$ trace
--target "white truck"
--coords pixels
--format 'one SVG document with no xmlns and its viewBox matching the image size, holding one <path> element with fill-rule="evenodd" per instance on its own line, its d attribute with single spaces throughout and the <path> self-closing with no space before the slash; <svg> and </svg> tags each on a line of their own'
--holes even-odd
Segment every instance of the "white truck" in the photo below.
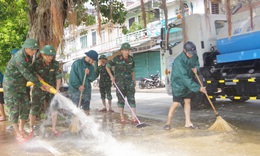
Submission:
<svg viewBox="0 0 260 156">
<path fill-rule="evenodd" d="M 260 3 L 256 3 L 253 12 L 253 17 L 251 21 L 248 7 L 245 6 L 240 9 L 236 14 L 232 15 L 232 32 L 231 36 L 228 36 L 228 27 L 226 15 L 215 15 L 211 14 L 207 15 L 203 14 L 195 14 L 184 17 L 185 23 L 185 28 L 188 41 L 192 41 L 196 46 L 200 64 L 200 69 L 201 77 L 207 89 L 210 98 L 214 100 L 217 98 L 230 99 L 234 101 L 245 101 L 249 99 L 253 100 L 260 99 L 260 7 Z M 172 63 L 176 57 L 183 51 L 183 46 L 182 19 L 179 19 L 169 24 L 170 35 L 165 47 L 161 46 L 161 53 L 162 71 L 164 71 L 166 90 L 168 94 L 171 94 L 171 84 L 170 80 L 172 65 Z M 193 95 L 192 100 L 192 105 L 193 109 L 197 109 L 207 103 L 205 96 L 199 93 Z M 161 35 L 163 36 L 163 31 Z"/>
</svg>

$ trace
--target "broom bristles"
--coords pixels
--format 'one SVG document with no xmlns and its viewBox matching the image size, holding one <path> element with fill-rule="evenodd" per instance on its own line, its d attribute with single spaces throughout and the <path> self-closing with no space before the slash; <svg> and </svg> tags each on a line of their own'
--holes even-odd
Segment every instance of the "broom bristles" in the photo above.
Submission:
<svg viewBox="0 0 260 156">
<path fill-rule="evenodd" d="M 208 130 L 218 131 L 223 132 L 228 132 L 233 131 L 233 130 L 229 123 L 224 120 L 221 116 L 218 116 L 215 122 Z"/>
<path fill-rule="evenodd" d="M 69 126 L 69 130 L 73 133 L 78 133 L 79 131 L 79 121 L 78 117 L 74 117 L 74 118 L 71 125 Z"/>
</svg>

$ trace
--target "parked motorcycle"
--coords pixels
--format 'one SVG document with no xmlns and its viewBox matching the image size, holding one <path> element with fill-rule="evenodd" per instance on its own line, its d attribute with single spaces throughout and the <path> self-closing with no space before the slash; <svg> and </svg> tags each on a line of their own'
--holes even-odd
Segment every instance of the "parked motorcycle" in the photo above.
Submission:
<svg viewBox="0 0 260 156">
<path fill-rule="evenodd" d="M 145 84 L 146 78 L 140 78 L 139 84 L 138 85 L 140 89 L 144 89 L 145 88 Z"/>
<path fill-rule="evenodd" d="M 150 78 L 141 78 L 139 84 L 139 88 L 141 89 L 145 89 L 143 88 L 151 89 L 154 85 L 156 88 L 163 87 L 165 86 L 161 80 L 160 81 L 159 75 L 158 73 L 154 75 L 150 75 Z"/>
</svg>

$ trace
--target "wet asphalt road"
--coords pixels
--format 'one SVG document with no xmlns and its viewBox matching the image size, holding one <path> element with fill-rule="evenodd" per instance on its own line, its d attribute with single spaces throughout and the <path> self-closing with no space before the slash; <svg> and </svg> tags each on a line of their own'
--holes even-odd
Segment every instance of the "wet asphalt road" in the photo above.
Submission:
<svg viewBox="0 0 260 156">
<path fill-rule="evenodd" d="M 214 103 L 222 118 L 234 126 L 235 131 L 231 133 L 219 133 L 207 130 L 216 120 L 214 113 L 211 108 L 200 110 L 192 111 L 192 122 L 201 128 L 197 130 L 191 130 L 184 127 L 184 115 L 182 106 L 178 107 L 172 121 L 172 129 L 168 131 L 163 130 L 172 98 L 164 92 L 164 88 L 158 88 L 150 90 L 137 90 L 136 94 L 137 110 L 137 114 L 141 122 L 151 126 L 139 129 L 134 125 L 130 123 L 123 125 L 119 123 L 119 115 L 117 109 L 115 92 L 112 93 L 114 99 L 112 105 L 116 113 L 105 113 L 97 111 L 103 107 L 98 90 L 94 87 L 91 102 L 91 118 L 85 118 L 86 124 L 91 126 L 85 129 L 81 135 L 75 135 L 68 132 L 67 127 L 60 121 L 58 128 L 63 131 L 63 135 L 59 139 L 50 134 L 50 126 L 46 126 L 44 134 L 37 136 L 27 143 L 22 145 L 17 144 L 8 130 L 5 138 L 0 143 L 0 156 L 16 156 L 18 152 L 20 156 L 43 156 L 47 155 L 92 156 L 119 156 L 123 155 L 148 156 L 168 156 L 172 155 L 197 156 L 217 156 L 222 155 L 251 156 L 256 156 L 260 155 L 260 106 L 259 101 L 250 101 L 242 103 L 235 103 L 228 100 L 218 100 Z M 130 120 L 130 111 L 126 107 L 126 115 Z"/>
</svg>

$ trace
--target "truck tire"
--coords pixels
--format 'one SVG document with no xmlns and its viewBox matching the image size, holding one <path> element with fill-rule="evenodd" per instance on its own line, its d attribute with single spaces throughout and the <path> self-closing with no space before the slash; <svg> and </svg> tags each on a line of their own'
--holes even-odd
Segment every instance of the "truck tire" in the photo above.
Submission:
<svg viewBox="0 0 260 156">
<path fill-rule="evenodd" d="M 192 93 L 191 98 L 191 109 L 194 110 L 199 110 L 203 109 L 211 107 L 210 106 L 210 105 L 206 97 L 203 93 L 199 92 L 197 93 Z M 182 100 L 181 104 L 184 108 L 184 100 L 183 102 Z M 214 100 L 215 99 L 211 100 L 214 101 Z"/>
<path fill-rule="evenodd" d="M 231 101 L 236 102 L 246 102 L 246 101 L 250 99 L 248 98 L 244 98 L 246 97 L 239 99 L 230 98 Z"/>
</svg>

